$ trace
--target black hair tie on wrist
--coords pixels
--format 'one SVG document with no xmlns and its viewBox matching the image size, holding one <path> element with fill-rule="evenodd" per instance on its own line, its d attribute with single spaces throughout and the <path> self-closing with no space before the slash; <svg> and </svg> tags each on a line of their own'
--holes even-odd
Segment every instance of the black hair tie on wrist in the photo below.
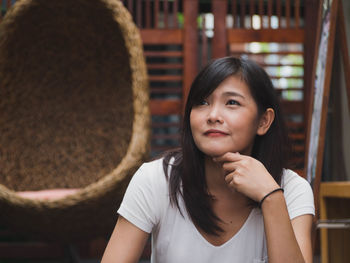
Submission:
<svg viewBox="0 0 350 263">
<path fill-rule="evenodd" d="M 284 189 L 280 187 L 281 188 L 277 188 L 265 195 L 259 203 L 259 207 L 261 208 L 263 201 L 269 196 L 274 193 L 278 191 L 282 191 L 283 194 L 284 190 Z"/>
</svg>

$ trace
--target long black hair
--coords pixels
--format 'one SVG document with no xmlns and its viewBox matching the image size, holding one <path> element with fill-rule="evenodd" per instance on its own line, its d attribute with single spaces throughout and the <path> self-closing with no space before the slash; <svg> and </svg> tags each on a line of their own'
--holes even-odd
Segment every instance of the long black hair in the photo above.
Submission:
<svg viewBox="0 0 350 263">
<path fill-rule="evenodd" d="M 274 120 L 266 134 L 261 136 L 257 135 L 254 142 L 251 156 L 263 163 L 266 168 L 278 184 L 280 184 L 282 173 L 287 164 L 289 149 L 288 139 L 283 118 L 281 112 L 278 99 L 270 79 L 266 72 L 261 67 L 251 60 L 235 58 L 236 57 L 225 57 L 213 61 L 203 68 L 193 82 L 188 96 L 184 114 L 182 126 L 181 147 L 179 150 L 168 153 L 163 160 L 164 171 L 169 182 L 170 201 L 177 206 L 182 214 L 177 198 L 182 197 L 184 201 L 187 212 L 196 226 L 209 234 L 216 235 L 223 230 L 217 225 L 220 220 L 213 211 L 212 206 L 212 196 L 209 194 L 205 177 L 204 158 L 204 154 L 199 150 L 194 142 L 190 126 L 190 114 L 193 106 L 197 105 L 206 98 L 229 76 L 239 76 L 247 85 L 257 105 L 259 115 L 263 114 L 267 108 L 271 108 L 275 111 L 275 116 Z M 170 174 L 168 172 L 168 165 L 171 165 Z"/>
</svg>

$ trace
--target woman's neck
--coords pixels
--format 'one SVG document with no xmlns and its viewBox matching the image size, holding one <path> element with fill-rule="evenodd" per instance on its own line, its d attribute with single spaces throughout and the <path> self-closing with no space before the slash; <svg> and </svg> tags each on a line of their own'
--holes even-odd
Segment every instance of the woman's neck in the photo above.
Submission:
<svg viewBox="0 0 350 263">
<path fill-rule="evenodd" d="M 211 156 L 205 156 L 205 174 L 208 190 L 211 195 L 216 199 L 220 199 L 225 198 L 235 199 L 236 202 L 240 200 L 245 204 L 247 203 L 249 199 L 247 197 L 228 186 L 225 180 L 225 173 L 221 165 L 213 161 Z"/>
<path fill-rule="evenodd" d="M 225 180 L 225 174 L 220 164 L 217 163 L 212 160 L 212 157 L 209 156 L 205 156 L 205 174 L 207 185 L 209 191 L 224 190 L 222 189 L 228 188 L 226 183 Z"/>
</svg>

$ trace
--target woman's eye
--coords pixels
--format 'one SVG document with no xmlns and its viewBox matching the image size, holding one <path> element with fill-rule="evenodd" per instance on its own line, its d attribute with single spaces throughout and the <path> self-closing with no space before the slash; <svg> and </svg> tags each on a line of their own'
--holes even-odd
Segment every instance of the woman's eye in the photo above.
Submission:
<svg viewBox="0 0 350 263">
<path fill-rule="evenodd" d="M 199 105 L 208 105 L 208 102 L 204 100 L 200 102 Z"/>
<path fill-rule="evenodd" d="M 234 100 L 228 100 L 227 105 L 240 105 L 240 103 L 238 101 Z"/>
</svg>

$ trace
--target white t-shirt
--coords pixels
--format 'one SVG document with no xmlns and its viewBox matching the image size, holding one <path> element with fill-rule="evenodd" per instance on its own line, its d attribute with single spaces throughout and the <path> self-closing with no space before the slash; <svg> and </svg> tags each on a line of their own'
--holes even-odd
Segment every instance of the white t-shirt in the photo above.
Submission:
<svg viewBox="0 0 350 263">
<path fill-rule="evenodd" d="M 219 246 L 215 246 L 208 242 L 198 231 L 187 214 L 183 200 L 179 200 L 183 217 L 177 207 L 170 204 L 168 185 L 163 169 L 162 158 L 142 165 L 133 177 L 128 187 L 118 213 L 140 229 L 148 233 L 152 233 L 152 250 L 151 263 L 224 263 L 267 262 L 267 252 L 262 213 L 259 208 L 254 208 L 241 228 L 230 240 Z M 285 170 L 282 179 L 281 185 L 284 189 L 284 194 L 288 209 L 289 215 L 291 219 L 304 214 L 314 214 L 314 204 L 312 191 L 308 182 L 290 170 Z"/>
</svg>

